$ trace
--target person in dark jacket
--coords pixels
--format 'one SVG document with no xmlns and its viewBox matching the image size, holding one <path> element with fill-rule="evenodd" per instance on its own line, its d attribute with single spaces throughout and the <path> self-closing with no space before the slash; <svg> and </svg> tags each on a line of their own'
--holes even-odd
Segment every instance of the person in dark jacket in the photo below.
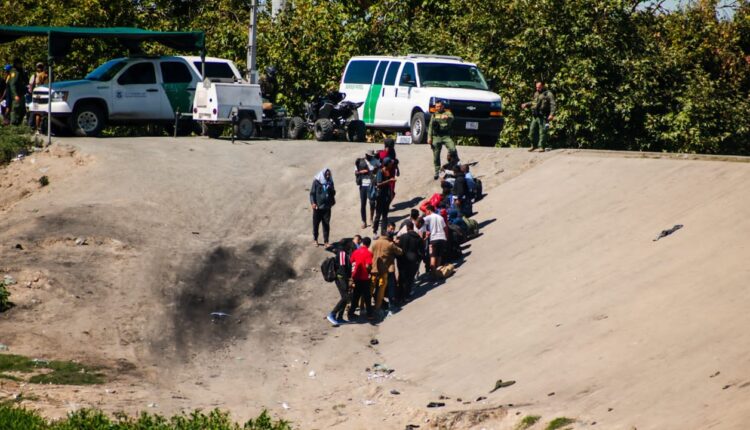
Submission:
<svg viewBox="0 0 750 430">
<path fill-rule="evenodd" d="M 393 188 L 393 184 L 396 180 L 393 170 L 394 164 L 390 158 L 386 158 L 383 163 L 376 176 L 374 185 L 377 189 L 376 206 L 376 214 L 373 223 L 373 234 L 378 235 L 378 229 L 380 226 L 380 234 L 385 236 L 387 227 L 389 209 L 392 198 Z"/>
<path fill-rule="evenodd" d="M 335 204 L 335 190 L 333 178 L 330 170 L 326 167 L 315 176 L 310 189 L 310 201 L 313 212 L 313 228 L 314 244 L 319 247 L 318 237 L 319 227 L 322 222 L 323 228 L 324 246 L 329 247 L 329 237 L 330 229 L 331 209 Z"/>
<path fill-rule="evenodd" d="M 336 250 L 336 275 L 335 284 L 340 295 L 340 299 L 326 318 L 334 327 L 339 325 L 343 322 L 343 315 L 347 305 L 351 299 L 354 287 L 351 276 L 352 272 L 352 265 L 350 259 L 351 254 L 355 248 L 354 242 L 348 241 Z"/>
<path fill-rule="evenodd" d="M 469 217 L 472 215 L 472 210 L 471 199 L 468 185 L 466 180 L 464 171 L 462 170 L 460 166 L 456 166 L 453 171 L 454 173 L 455 179 L 452 193 L 455 198 L 456 207 L 460 211 L 462 215 Z"/>
<path fill-rule="evenodd" d="M 414 224 L 410 219 L 405 221 L 406 233 L 401 235 L 397 239 L 397 243 L 403 251 L 403 255 L 397 258 L 398 273 L 399 275 L 398 280 L 397 299 L 399 304 L 403 304 L 410 298 L 416 274 L 423 257 L 425 247 L 422 239 L 415 230 Z"/>
</svg>

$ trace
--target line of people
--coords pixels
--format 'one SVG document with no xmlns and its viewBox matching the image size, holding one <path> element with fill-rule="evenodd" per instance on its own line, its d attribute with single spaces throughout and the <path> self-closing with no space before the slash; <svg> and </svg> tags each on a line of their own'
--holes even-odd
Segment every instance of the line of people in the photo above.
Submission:
<svg viewBox="0 0 750 430">
<path fill-rule="evenodd" d="M 478 225 L 471 217 L 473 213 L 472 203 L 482 197 L 481 182 L 471 174 L 469 164 L 461 164 L 456 150 L 449 151 L 447 163 L 441 167 L 441 190 L 412 210 L 409 217 L 398 226 L 388 220 L 388 214 L 395 195 L 396 178 L 399 174 L 394 141 L 386 138 L 382 151 L 368 151 L 363 158 L 356 159 L 354 172 L 360 198 L 360 214 L 363 228 L 367 228 L 368 212 L 375 240 L 357 235 L 329 247 L 329 232 L 330 208 L 336 202 L 331 169 L 323 169 L 315 178 L 311 187 L 310 199 L 313 206 L 313 236 L 318 247 L 318 227 L 322 222 L 325 245 L 335 253 L 335 282 L 341 298 L 326 317 L 332 325 L 337 326 L 345 322 L 344 313 L 350 323 L 363 318 L 373 323 L 396 311 L 412 299 L 416 281 L 436 282 L 446 275 L 441 270 L 442 264 L 462 258 L 461 244 L 478 234 Z M 418 277 L 421 264 L 425 273 Z"/>
<path fill-rule="evenodd" d="M 31 97 L 35 88 L 38 86 L 48 84 L 48 74 L 42 62 L 36 64 L 34 73 L 29 77 L 20 59 L 14 59 L 12 64 L 6 64 L 3 69 L 5 74 L 4 79 L 0 80 L 0 112 L 3 118 L 3 125 L 20 125 L 24 123 L 24 118 L 27 117 L 27 125 L 39 133 L 42 121 L 41 114 L 27 115 L 26 105 L 31 102 Z"/>
</svg>

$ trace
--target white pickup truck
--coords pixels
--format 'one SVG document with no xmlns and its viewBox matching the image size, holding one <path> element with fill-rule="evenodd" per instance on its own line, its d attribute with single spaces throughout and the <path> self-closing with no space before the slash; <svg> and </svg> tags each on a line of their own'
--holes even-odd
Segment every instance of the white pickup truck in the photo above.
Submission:
<svg viewBox="0 0 750 430">
<path fill-rule="evenodd" d="M 207 78 L 231 82 L 241 80 L 241 75 L 232 61 L 223 59 L 207 57 L 202 65 L 200 57 L 186 56 L 161 56 L 157 57 L 135 57 L 114 59 L 106 62 L 90 73 L 83 80 L 54 82 L 52 86 L 52 126 L 63 127 L 81 136 L 97 136 L 107 124 L 123 125 L 136 124 L 161 124 L 174 127 L 176 112 L 185 117 L 178 126 L 178 131 L 189 132 L 193 126 L 192 117 L 193 99 L 196 88 L 203 81 L 201 71 L 204 66 Z M 30 111 L 46 114 L 48 107 L 49 89 L 46 85 L 34 89 Z"/>
</svg>

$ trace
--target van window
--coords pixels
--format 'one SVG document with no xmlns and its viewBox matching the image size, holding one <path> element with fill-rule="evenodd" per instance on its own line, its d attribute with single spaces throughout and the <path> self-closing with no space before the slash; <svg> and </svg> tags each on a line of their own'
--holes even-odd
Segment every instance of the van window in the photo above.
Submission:
<svg viewBox="0 0 750 430">
<path fill-rule="evenodd" d="M 216 78 L 233 79 L 236 77 L 234 73 L 228 63 L 222 62 L 213 62 L 205 61 L 205 71 L 206 77 L 212 78 Z M 200 75 L 201 72 L 201 61 L 195 61 L 194 64 Z"/>
<path fill-rule="evenodd" d="M 471 65 L 461 64 L 429 63 L 420 63 L 418 66 L 419 73 L 423 87 L 448 87 L 487 90 L 489 89 L 483 76 L 477 67 Z"/>
<path fill-rule="evenodd" d="M 153 64 L 149 62 L 144 62 L 140 63 L 137 63 L 129 67 L 118 79 L 118 84 L 123 85 L 150 84 L 156 84 L 156 79 L 155 70 Z"/>
<path fill-rule="evenodd" d="M 382 84 L 386 69 L 389 63 L 388 61 L 381 61 L 377 69 L 373 83 L 374 84 Z"/>
<path fill-rule="evenodd" d="M 399 82 L 399 86 L 416 86 L 416 74 L 414 64 L 409 62 L 404 65 Z"/>
<path fill-rule="evenodd" d="M 377 65 L 379 61 L 373 60 L 356 60 L 350 62 L 344 77 L 344 83 L 349 84 L 370 84 Z"/>
<path fill-rule="evenodd" d="M 193 78 L 186 64 L 180 61 L 162 61 L 160 65 L 163 81 L 165 84 L 174 83 L 190 83 L 193 79 Z"/>
<path fill-rule="evenodd" d="M 398 70 L 402 62 L 396 61 L 391 62 L 387 71 L 384 84 L 387 85 L 395 85 L 396 81 Z"/>
</svg>

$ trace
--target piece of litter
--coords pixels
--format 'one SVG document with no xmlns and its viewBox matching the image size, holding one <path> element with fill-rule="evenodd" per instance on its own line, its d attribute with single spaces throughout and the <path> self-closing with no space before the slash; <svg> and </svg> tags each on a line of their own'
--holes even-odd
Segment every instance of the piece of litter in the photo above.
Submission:
<svg viewBox="0 0 750 430">
<path fill-rule="evenodd" d="M 364 405 L 371 406 L 369 405 L 374 405 L 376 402 L 372 400 L 366 400 L 362 403 L 364 403 Z"/>
<path fill-rule="evenodd" d="M 683 225 L 682 224 L 679 224 L 675 225 L 671 228 L 666 230 L 662 230 L 661 233 L 652 241 L 657 241 L 672 234 L 683 227 Z"/>
<path fill-rule="evenodd" d="M 82 237 L 78 237 L 75 241 L 75 245 L 80 246 L 87 245 L 87 239 Z"/>
<path fill-rule="evenodd" d="M 392 389 L 391 391 L 390 389 L 390 394 L 395 395 L 400 395 L 400 392 L 394 389 Z"/>
<path fill-rule="evenodd" d="M 446 403 L 442 402 L 431 402 L 426 406 L 429 408 L 444 407 Z"/>
<path fill-rule="evenodd" d="M 504 388 L 515 384 L 515 381 L 503 381 L 502 379 L 498 379 L 500 380 L 497 380 L 494 387 L 489 393 L 492 393 L 501 388 Z"/>
<path fill-rule="evenodd" d="M 282 408 L 286 410 L 290 409 L 290 406 L 285 402 L 282 403 Z"/>
<path fill-rule="evenodd" d="M 370 340 L 370 345 L 378 345 L 379 343 L 378 339 L 373 338 L 373 339 Z"/>
<path fill-rule="evenodd" d="M 9 350 L 8 346 L 4 344 L 0 344 L 0 351 L 7 351 Z"/>
<path fill-rule="evenodd" d="M 157 404 L 156 403 L 150 403 L 147 405 L 149 408 L 153 408 L 157 407 Z"/>
<path fill-rule="evenodd" d="M 309 377 L 311 378 L 315 378 L 316 374 L 317 373 L 313 370 L 311 370 L 308 374 Z"/>
<path fill-rule="evenodd" d="M 212 312 L 210 315 L 213 319 L 218 320 L 224 319 L 230 316 L 230 315 L 223 312 Z"/>
</svg>

